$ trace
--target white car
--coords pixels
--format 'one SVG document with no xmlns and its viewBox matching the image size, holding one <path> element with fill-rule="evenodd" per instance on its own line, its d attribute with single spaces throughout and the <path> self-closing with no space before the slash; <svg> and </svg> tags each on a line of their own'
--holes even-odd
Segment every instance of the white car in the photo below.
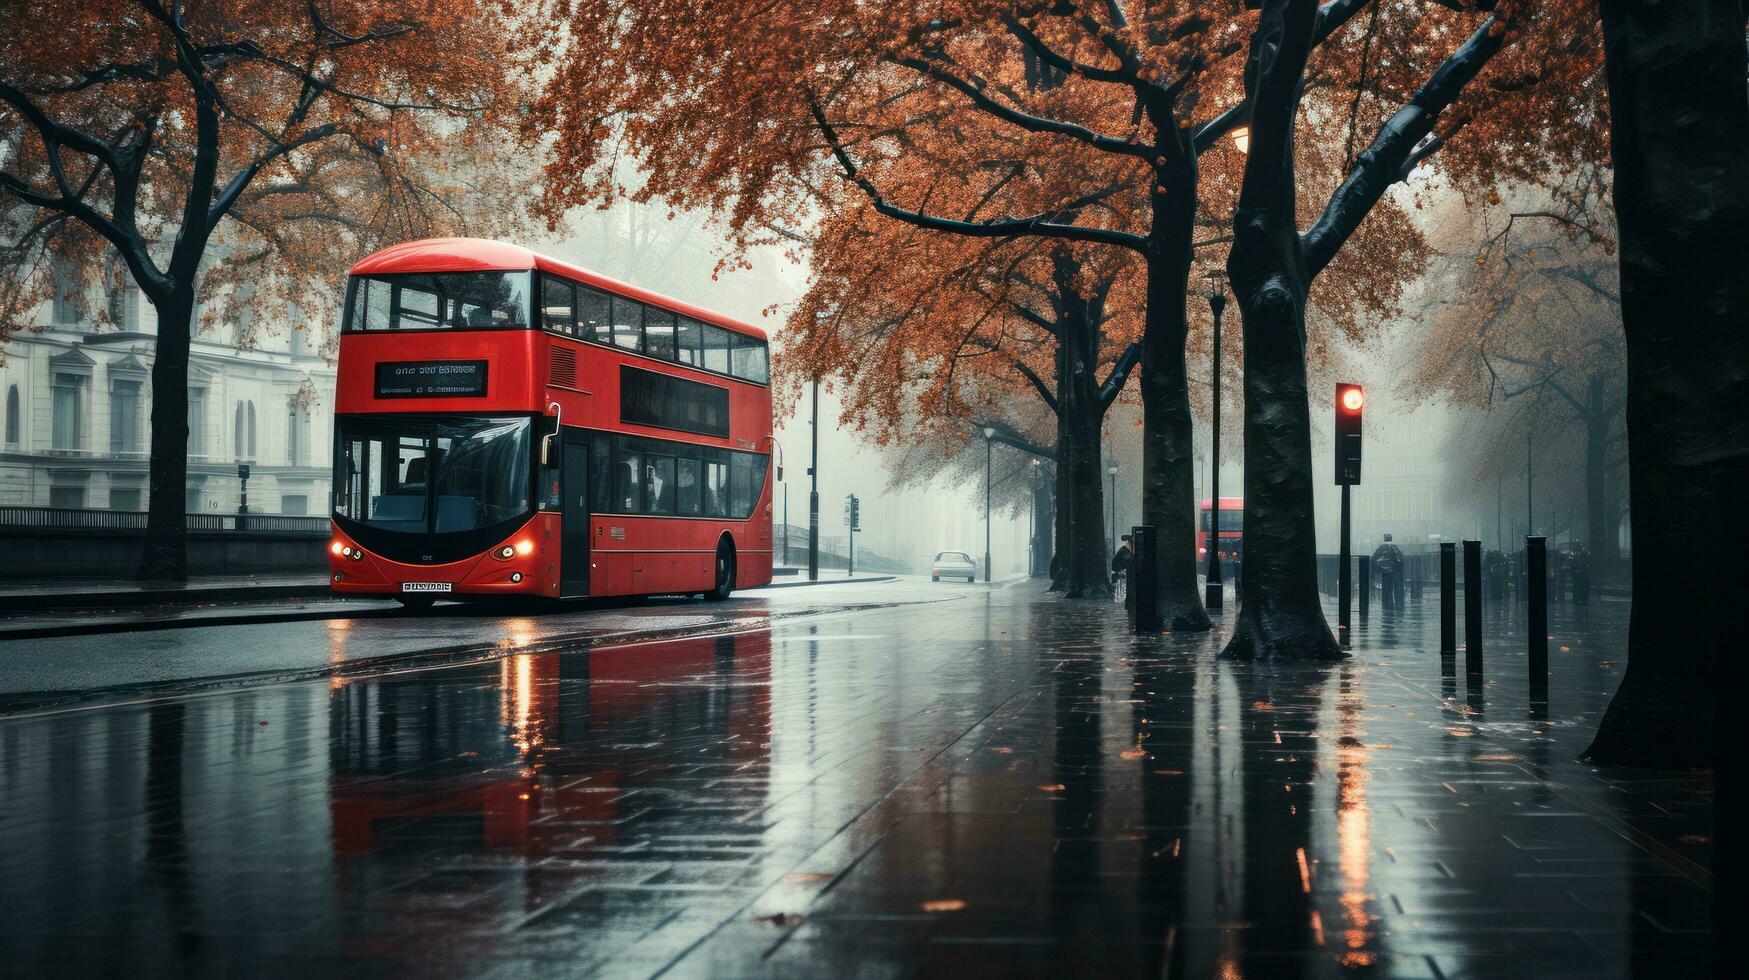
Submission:
<svg viewBox="0 0 1749 980">
<path fill-rule="evenodd" d="M 956 578 L 964 575 L 967 582 L 975 582 L 977 575 L 977 564 L 967 553 L 959 551 L 944 551 L 936 554 L 931 564 L 931 578 L 933 582 L 938 582 L 944 577 Z"/>
</svg>

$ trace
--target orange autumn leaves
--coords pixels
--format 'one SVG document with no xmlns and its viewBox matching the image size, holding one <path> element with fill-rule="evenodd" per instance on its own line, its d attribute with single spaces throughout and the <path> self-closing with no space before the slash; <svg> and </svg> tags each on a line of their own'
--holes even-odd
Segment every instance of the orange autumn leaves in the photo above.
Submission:
<svg viewBox="0 0 1749 980">
<path fill-rule="evenodd" d="M 1221 268 L 1244 156 L 1228 138 L 1203 141 L 1193 185 L 1162 183 L 1152 148 L 1160 132 L 1194 133 L 1243 101 L 1243 65 L 1257 15 L 1226 3 L 720 3 L 575 0 L 543 38 L 556 66 L 529 127 L 553 140 L 552 207 L 610 199 L 615 161 L 635 158 L 648 174 L 637 195 L 715 211 L 726 218 L 736 247 L 777 242 L 812 263 L 811 292 L 794 310 L 781 363 L 790 381 L 821 376 L 847 381 L 852 420 L 881 439 L 898 434 L 897 419 L 932 413 L 954 424 L 1034 395 L 1026 371 L 1049 378 L 1052 338 L 1016 305 L 1036 304 L 1051 243 L 1028 237 L 970 241 L 876 215 L 866 189 L 850 183 L 819 122 L 827 121 L 862 179 L 889 203 L 914 212 L 970 223 L 1044 214 L 1078 226 L 1146 235 L 1153 194 L 1194 196 L 1198 243 L 1189 275 L 1189 351 L 1206 350 L 1207 307 L 1197 299 Z M 1599 157 L 1594 12 L 1579 2 L 1512 5 L 1513 40 L 1435 127 L 1445 179 L 1468 191 L 1509 176 L 1553 181 L 1568 160 Z M 1384 120 L 1395 113 L 1484 14 L 1459 2 L 1406 5 L 1329 4 L 1326 15 L 1347 18 L 1313 56 L 1299 121 L 1299 220 L 1307 225 Z M 1335 339 L 1360 340 L 1398 311 L 1404 284 L 1423 270 L 1431 255 L 1410 217 L 1410 196 L 1382 200 L 1312 291 L 1311 356 L 1319 361 Z M 1108 245 L 1068 244 L 1078 262 L 1099 264 L 1081 278 L 1110 284 L 1104 363 L 1139 335 L 1146 301 L 1138 257 Z M 1137 96 L 1146 90 L 1169 93 L 1164 114 Z M 1062 59 L 1054 65 L 1027 43 L 1030 37 Z"/>
<path fill-rule="evenodd" d="M 520 15 L 510 5 L 368 0 L 266 0 L 179 5 L 187 42 L 201 60 L 198 84 L 179 69 L 176 32 L 149 2 L 106 0 L 70 4 L 28 0 L 0 10 L 0 27 L 10 41 L 0 56 L 0 81 L 23 94 L 55 123 L 148 156 L 137 183 L 138 199 L 117 201 L 115 172 L 73 140 L 55 158 L 15 102 L 0 100 L 0 129 L 15 135 L 15 154 L 0 163 L 18 185 L 64 197 L 56 169 L 93 210 L 164 254 L 189 222 L 205 225 L 209 216 L 184 213 L 192 181 L 211 180 L 216 198 L 241 177 L 248 184 L 227 214 L 221 215 L 199 279 L 207 319 L 285 323 L 287 303 L 306 301 L 293 320 L 322 320 L 349 263 L 380 244 L 429 234 L 495 234 L 512 228 L 532 169 L 520 163 L 512 138 L 528 80 L 511 45 Z M 24 234 L 53 213 L 8 198 L 9 243 L 23 239 L 35 269 L 45 247 L 76 282 L 124 282 L 112 245 L 75 217 Z M 210 171 L 204 168 L 195 86 L 208 86 L 220 109 Z M 26 324 L 49 286 L 44 275 L 8 299 L 3 330 Z M 243 304 L 261 316 L 241 317 Z"/>
</svg>

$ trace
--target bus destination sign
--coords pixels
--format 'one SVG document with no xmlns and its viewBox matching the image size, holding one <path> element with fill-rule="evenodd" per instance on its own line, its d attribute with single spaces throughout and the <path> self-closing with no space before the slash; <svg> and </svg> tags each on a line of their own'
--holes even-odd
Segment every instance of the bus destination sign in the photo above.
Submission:
<svg viewBox="0 0 1749 980">
<path fill-rule="evenodd" d="M 375 398 L 477 397 L 486 395 L 487 360 L 459 361 L 380 362 L 376 364 L 375 381 Z"/>
</svg>

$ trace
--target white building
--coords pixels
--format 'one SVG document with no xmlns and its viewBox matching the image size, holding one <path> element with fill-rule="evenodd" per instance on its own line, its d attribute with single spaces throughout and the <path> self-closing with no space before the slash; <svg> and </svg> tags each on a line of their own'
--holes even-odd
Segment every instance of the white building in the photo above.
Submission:
<svg viewBox="0 0 1749 980">
<path fill-rule="evenodd" d="M 113 324 L 96 325 L 63 288 L 38 310 L 36 331 L 15 335 L 5 344 L 0 371 L 0 505 L 140 511 L 146 506 L 155 313 L 132 285 L 105 295 Z M 239 463 L 249 463 L 248 499 L 250 513 L 321 514 L 328 508 L 335 367 L 321 356 L 324 338 L 289 326 L 250 331 L 245 324 L 220 324 L 197 332 L 190 356 L 188 512 L 235 513 L 239 505 Z M 238 337 L 258 338 L 241 349 Z"/>
</svg>

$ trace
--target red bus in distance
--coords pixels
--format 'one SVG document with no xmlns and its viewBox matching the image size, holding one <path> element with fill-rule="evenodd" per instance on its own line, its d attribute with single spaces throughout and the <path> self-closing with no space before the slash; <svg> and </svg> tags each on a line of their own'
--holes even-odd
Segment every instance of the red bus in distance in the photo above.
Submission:
<svg viewBox="0 0 1749 980">
<path fill-rule="evenodd" d="M 1221 497 L 1219 511 L 1219 535 L 1218 558 L 1224 568 L 1238 564 L 1242 551 L 1243 497 Z M 1208 549 L 1208 538 L 1213 525 L 1213 499 L 1204 498 L 1199 501 L 1199 516 L 1196 539 L 1199 570 L 1206 564 Z"/>
<path fill-rule="evenodd" d="M 337 383 L 330 575 L 334 592 L 393 595 L 413 607 L 439 598 L 523 595 L 557 598 L 702 592 L 713 599 L 770 581 L 772 419 L 767 338 L 760 329 L 502 242 L 455 238 L 407 242 L 370 255 L 351 269 L 341 333 Z"/>
</svg>

